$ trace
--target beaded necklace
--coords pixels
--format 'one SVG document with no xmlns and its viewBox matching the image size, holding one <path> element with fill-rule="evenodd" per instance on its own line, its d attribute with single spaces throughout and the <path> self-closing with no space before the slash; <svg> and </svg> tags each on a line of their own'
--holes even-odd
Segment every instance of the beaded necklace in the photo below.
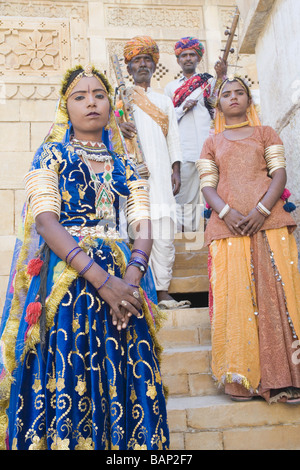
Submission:
<svg viewBox="0 0 300 470">
<path fill-rule="evenodd" d="M 103 142 L 83 141 L 73 138 L 72 140 L 72 144 L 77 154 L 85 157 L 89 160 L 98 162 L 102 162 L 106 161 L 108 156 L 110 156 L 106 147 Z"/>
<path fill-rule="evenodd" d="M 113 204 L 114 200 L 114 196 L 110 188 L 110 186 L 112 179 L 112 158 L 105 145 L 101 142 L 93 142 L 83 141 L 73 138 L 71 142 L 77 154 L 81 156 L 84 162 L 87 166 L 89 170 L 91 178 L 93 182 L 96 194 L 95 203 L 96 217 L 100 219 L 114 219 L 114 209 Z M 104 162 L 103 182 L 102 184 L 92 167 L 89 160 L 99 162 Z"/>
</svg>

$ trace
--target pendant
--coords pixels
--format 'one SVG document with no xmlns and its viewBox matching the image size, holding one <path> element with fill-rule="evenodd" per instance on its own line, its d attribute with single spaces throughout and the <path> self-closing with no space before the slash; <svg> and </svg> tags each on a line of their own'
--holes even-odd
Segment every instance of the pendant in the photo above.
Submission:
<svg viewBox="0 0 300 470">
<path fill-rule="evenodd" d="M 95 203 L 96 213 L 97 217 L 110 219 L 113 218 L 114 214 L 113 199 L 112 194 L 109 188 L 109 185 L 112 179 L 112 166 L 110 161 L 106 161 L 104 167 L 103 178 L 104 182 L 100 186 L 96 194 L 96 198 Z"/>
<path fill-rule="evenodd" d="M 98 218 L 100 219 L 104 218 L 109 219 L 113 217 L 113 203 L 111 195 L 111 193 L 106 187 L 104 183 L 102 183 L 99 188 L 96 194 L 95 206 L 97 219 Z"/>
</svg>

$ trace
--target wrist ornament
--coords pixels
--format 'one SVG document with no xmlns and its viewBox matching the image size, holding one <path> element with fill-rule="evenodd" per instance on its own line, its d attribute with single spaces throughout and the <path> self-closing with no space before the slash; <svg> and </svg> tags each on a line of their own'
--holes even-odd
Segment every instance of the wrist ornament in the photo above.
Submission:
<svg viewBox="0 0 300 470">
<path fill-rule="evenodd" d="M 260 202 L 259 202 L 256 207 L 256 210 L 266 218 L 270 216 L 271 214 L 271 212 Z"/>
<path fill-rule="evenodd" d="M 79 272 L 79 276 L 83 276 L 91 267 L 94 263 L 94 261 L 92 258 L 85 267 Z"/>
<path fill-rule="evenodd" d="M 220 215 L 218 215 L 220 219 L 224 219 L 224 217 L 228 214 L 231 209 L 229 205 L 227 204 L 226 204 L 219 214 Z"/>
<path fill-rule="evenodd" d="M 102 287 L 106 284 L 111 276 L 109 273 L 108 273 L 106 278 L 104 282 L 97 288 L 98 293 Z"/>
<path fill-rule="evenodd" d="M 78 246 L 77 246 L 71 250 L 66 256 L 65 261 L 66 259 L 66 264 L 71 265 L 72 260 L 82 251 L 84 251 Z M 70 259 L 68 259 L 69 257 L 70 255 Z"/>
<path fill-rule="evenodd" d="M 131 266 L 134 266 L 138 268 L 142 274 L 143 275 L 145 274 L 148 268 L 148 264 L 146 260 L 145 262 L 145 259 L 138 257 L 132 257 L 129 261 L 127 265 L 126 270 Z"/>
</svg>

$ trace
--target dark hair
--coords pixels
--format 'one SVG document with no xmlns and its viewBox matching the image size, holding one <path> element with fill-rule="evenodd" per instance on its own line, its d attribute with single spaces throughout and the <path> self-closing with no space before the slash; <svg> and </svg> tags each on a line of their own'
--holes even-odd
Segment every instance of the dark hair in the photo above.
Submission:
<svg viewBox="0 0 300 470">
<path fill-rule="evenodd" d="M 80 73 L 84 72 L 84 68 L 80 65 L 77 66 L 67 71 L 64 77 L 61 87 L 60 93 L 63 97 L 71 84 Z M 93 75 L 95 75 L 100 79 L 104 86 L 108 94 L 110 95 L 113 91 L 109 82 L 105 75 L 101 73 L 96 69 L 92 66 L 92 71 Z"/>
</svg>

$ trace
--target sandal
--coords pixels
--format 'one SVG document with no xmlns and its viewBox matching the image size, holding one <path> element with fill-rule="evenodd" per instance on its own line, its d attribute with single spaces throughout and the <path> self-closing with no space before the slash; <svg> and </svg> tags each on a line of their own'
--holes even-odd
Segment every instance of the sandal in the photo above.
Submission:
<svg viewBox="0 0 300 470">
<path fill-rule="evenodd" d="M 191 304 L 191 302 L 187 300 L 179 301 L 177 301 L 174 299 L 170 300 L 163 300 L 158 303 L 158 306 L 160 309 L 167 310 L 177 309 L 190 308 Z"/>
<path fill-rule="evenodd" d="M 230 397 L 232 401 L 239 402 L 247 402 L 252 400 L 254 398 L 250 396 L 251 397 L 246 397 L 231 395 Z"/>
</svg>

